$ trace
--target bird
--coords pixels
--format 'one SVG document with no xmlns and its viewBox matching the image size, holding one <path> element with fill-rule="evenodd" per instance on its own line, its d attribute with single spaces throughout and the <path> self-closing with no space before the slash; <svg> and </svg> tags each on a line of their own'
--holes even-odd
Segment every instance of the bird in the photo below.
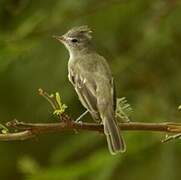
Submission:
<svg viewBox="0 0 181 180">
<path fill-rule="evenodd" d="M 126 146 L 123 137 L 121 136 L 119 127 L 115 117 L 116 103 L 116 98 L 114 80 L 109 66 L 105 58 L 97 53 L 92 43 L 92 30 L 86 25 L 73 27 L 64 34 L 60 36 L 59 35 L 52 36 L 55 38 L 65 46 L 69 53 L 68 68 L 68 78 L 75 90 L 78 96 L 80 101 L 90 114 L 95 121 L 103 124 L 104 129 L 104 133 L 106 137 L 109 151 L 113 155 L 117 154 L 121 152 L 125 152 Z"/>
</svg>

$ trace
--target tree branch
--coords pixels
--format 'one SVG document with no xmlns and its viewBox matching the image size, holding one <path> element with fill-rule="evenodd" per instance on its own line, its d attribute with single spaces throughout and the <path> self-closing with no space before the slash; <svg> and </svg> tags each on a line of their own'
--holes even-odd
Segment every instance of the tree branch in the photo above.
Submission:
<svg viewBox="0 0 181 180">
<path fill-rule="evenodd" d="M 56 114 L 59 119 L 62 122 L 58 123 L 27 123 L 14 120 L 7 123 L 5 125 L 13 130 L 13 132 L 8 132 L 8 130 L 5 126 L 1 125 L 1 127 L 4 131 L 5 133 L 0 134 L 0 141 L 7 141 L 24 140 L 28 139 L 33 138 L 42 134 L 52 133 L 56 132 L 76 130 L 76 131 L 83 130 L 91 131 L 95 131 L 103 133 L 104 128 L 102 124 L 82 122 L 79 122 L 79 123 L 75 121 L 66 114 L 65 115 L 65 110 L 67 106 L 61 102 L 61 98 L 59 94 L 59 93 L 49 95 L 45 90 L 39 89 L 39 95 L 45 98 L 50 104 L 54 111 L 53 114 Z M 123 122 L 125 123 L 120 123 L 118 124 L 121 130 L 124 131 L 144 131 L 149 132 L 147 131 L 156 132 L 162 132 L 166 133 L 166 137 L 162 141 L 162 142 L 166 142 L 171 140 L 176 139 L 181 137 L 181 123 L 166 122 L 160 123 L 155 123 L 133 122 Z M 169 132 L 171 135 L 167 136 Z M 128 107 L 127 105 L 126 103 L 126 107 Z"/>
<path fill-rule="evenodd" d="M 99 132 L 103 132 L 103 125 L 94 123 L 89 123 L 85 122 L 77 123 L 75 122 L 67 116 L 68 119 L 65 120 L 59 123 L 28 123 L 22 122 L 15 120 L 11 121 L 6 124 L 7 126 L 17 130 L 19 130 L 19 132 L 3 134 L 0 134 L 0 141 L 7 141 L 24 140 L 28 139 L 33 138 L 42 134 L 52 133 L 64 131 L 79 130 L 95 131 Z M 144 131 L 149 132 L 147 131 L 156 132 L 163 132 L 167 133 L 180 134 L 181 132 L 181 123 L 164 122 L 162 123 L 154 123 L 134 122 L 129 122 L 127 123 L 119 123 L 119 126 L 122 131 Z M 163 141 L 167 141 L 168 138 Z M 169 137 L 169 139 L 173 139 L 171 138 Z"/>
</svg>

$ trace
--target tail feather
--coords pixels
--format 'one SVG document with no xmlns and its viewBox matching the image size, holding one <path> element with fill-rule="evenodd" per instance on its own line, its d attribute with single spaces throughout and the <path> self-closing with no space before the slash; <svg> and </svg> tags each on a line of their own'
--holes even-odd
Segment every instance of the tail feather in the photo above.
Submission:
<svg viewBox="0 0 181 180">
<path fill-rule="evenodd" d="M 117 124 L 114 119 L 110 118 L 104 118 L 104 132 L 106 136 L 109 150 L 112 155 L 116 154 L 120 152 L 125 152 L 126 148 L 124 141 L 120 134 L 119 128 Z"/>
</svg>

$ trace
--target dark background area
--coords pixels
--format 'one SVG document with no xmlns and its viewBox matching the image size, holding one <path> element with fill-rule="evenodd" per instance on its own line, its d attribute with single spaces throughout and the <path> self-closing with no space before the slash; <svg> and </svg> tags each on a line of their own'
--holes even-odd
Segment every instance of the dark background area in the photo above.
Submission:
<svg viewBox="0 0 181 180">
<path fill-rule="evenodd" d="M 93 40 L 98 52 L 106 57 L 111 67 L 116 83 L 118 97 L 126 96 L 133 109 L 131 121 L 155 122 L 174 121 L 178 123 L 181 119 L 181 113 L 177 109 L 181 101 L 181 4 L 179 0 L 158 0 L 154 1 L 136 0 L 100 0 L 53 0 L 0 0 L 0 123 L 5 123 L 15 118 L 21 121 L 30 122 L 57 122 L 52 116 L 52 111 L 47 102 L 38 96 L 37 89 L 41 87 L 47 91 L 52 93 L 59 91 L 63 100 L 68 106 L 67 112 L 74 118 L 78 117 L 84 110 L 67 78 L 67 71 L 68 53 L 65 48 L 52 38 L 53 34 L 62 34 L 74 26 L 83 25 L 89 25 L 93 31 Z M 127 152 L 116 156 L 111 156 L 108 151 L 104 136 L 94 132 L 81 132 L 77 134 L 69 132 L 45 135 L 31 140 L 12 142 L 0 142 L 0 180 L 77 180 L 81 179 L 94 180 L 124 179 L 131 180 L 168 180 L 172 179 L 177 180 L 181 179 L 180 169 L 181 165 L 181 141 L 177 140 L 164 144 L 159 141 L 165 134 L 154 133 L 132 132 L 123 132 L 127 145 Z"/>
</svg>

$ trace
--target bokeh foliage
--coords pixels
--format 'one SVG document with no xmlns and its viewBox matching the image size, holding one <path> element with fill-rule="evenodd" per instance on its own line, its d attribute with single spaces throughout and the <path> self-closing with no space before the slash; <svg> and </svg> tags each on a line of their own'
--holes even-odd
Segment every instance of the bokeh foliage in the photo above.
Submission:
<svg viewBox="0 0 181 180">
<path fill-rule="evenodd" d="M 0 117 L 1 123 L 6 122 L 14 118 L 29 122 L 50 122 L 57 121 L 52 117 L 52 113 L 47 103 L 37 96 L 37 89 L 41 87 L 50 92 L 59 91 L 64 101 L 69 107 L 67 111 L 72 117 L 76 118 L 84 111 L 67 77 L 67 64 L 68 54 L 64 47 L 50 37 L 54 34 L 61 34 L 73 26 L 85 24 L 89 25 L 94 31 L 94 43 L 98 51 L 108 59 L 114 75 L 117 88 L 118 97 L 126 96 L 133 109 L 132 120 L 150 122 L 181 121 L 181 113 L 176 109 L 181 100 L 181 49 L 181 4 L 179 0 L 157 0 L 153 1 L 137 0 L 126 1 L 122 0 L 76 0 L 0 0 Z M 24 142 L 0 142 L 0 179 L 27 180 L 67 180 L 90 179 L 103 180 L 116 179 L 139 180 L 143 179 L 152 180 L 179 180 L 181 176 L 180 170 L 181 162 L 181 144 L 179 140 L 165 144 L 160 143 L 161 135 L 141 132 L 128 132 L 124 133 L 127 144 L 127 153 L 116 156 L 110 156 L 106 146 L 105 138 L 97 133 L 81 132 L 77 134 L 69 132 L 60 134 L 48 135 Z"/>
</svg>

